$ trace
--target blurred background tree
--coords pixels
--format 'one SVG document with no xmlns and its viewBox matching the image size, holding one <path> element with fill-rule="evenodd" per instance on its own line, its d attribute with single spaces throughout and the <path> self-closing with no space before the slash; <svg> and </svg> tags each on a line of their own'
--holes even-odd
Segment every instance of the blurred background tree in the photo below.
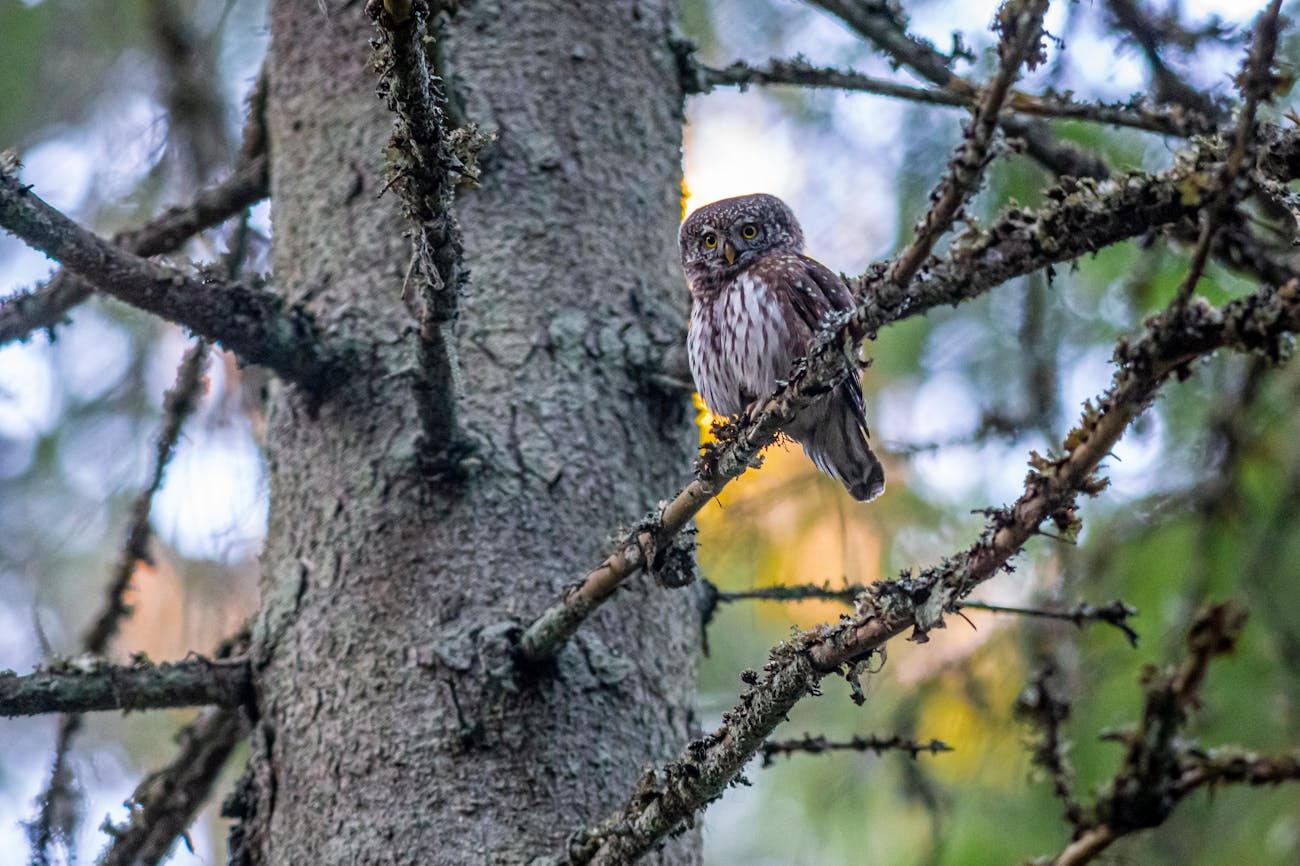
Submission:
<svg viewBox="0 0 1300 866">
<path fill-rule="evenodd" d="M 1072 704 L 1070 757 L 1084 793 L 1112 776 L 1123 749 L 1095 735 L 1138 717 L 1142 666 L 1174 660 L 1195 614 L 1207 601 L 1239 598 L 1254 616 L 1236 655 L 1211 671 L 1195 735 L 1276 753 L 1300 741 L 1300 580 L 1300 373 L 1237 354 L 1203 362 L 1190 380 L 1170 387 L 1106 462 L 1112 488 L 1086 505 L 1078 542 L 1034 541 L 1013 574 L 980 590 L 982 601 L 1054 609 L 1118 599 L 1136 608 L 1137 649 L 1118 630 L 971 610 L 923 647 L 896 641 L 860 708 L 833 682 L 822 699 L 799 703 L 782 734 L 898 734 L 948 743 L 951 754 L 779 756 L 712 807 L 704 822 L 706 862 L 718 864 L 1014 863 L 1061 848 L 1065 831 L 1049 783 L 1030 763 L 1030 729 L 1015 718 L 1016 698 L 1049 659 Z M 888 463 L 889 493 L 868 508 L 856 505 L 793 448 L 771 449 L 764 468 L 732 486 L 699 516 L 699 570 L 718 590 L 735 592 L 787 583 L 866 584 L 936 560 L 967 545 L 984 524 L 977 510 L 1018 496 L 1029 451 L 1052 448 L 1076 421 L 1081 403 L 1106 388 L 1114 343 L 1164 306 L 1187 270 L 1188 247 L 1153 236 L 1113 246 L 1068 268 L 1016 280 L 974 301 L 891 326 L 866 348 L 868 417 Z M 57 207 L 105 234 L 140 222 L 236 164 L 244 109 L 267 44 L 263 1 L 7 2 L 0 10 L 0 140 L 23 156 L 27 178 Z M 24 671 L 52 656 L 75 654 L 147 473 L 163 399 L 187 340 L 179 329 L 113 302 L 93 299 L 60 325 L 0 351 L 0 666 Z M 686 209 L 725 196 L 765 190 L 783 196 L 801 217 L 812 254 L 836 270 L 856 274 L 903 243 L 961 133 L 965 111 L 834 90 L 754 86 L 691 97 L 685 135 Z M 137 569 L 118 649 L 162 659 L 209 649 L 257 608 L 257 558 L 267 513 L 257 384 L 220 353 L 209 366 L 209 386 L 153 505 L 152 567 Z M 1046 27 L 1062 44 L 1020 87 L 1117 102 L 1175 80 L 1213 103 L 1230 98 L 1258 3 L 1202 1 L 1134 6 L 1131 2 L 1053 3 Z M 817 5 L 774 0 L 684 0 L 683 30 L 708 66 L 791 57 L 924 85 Z M 1191 799 L 1159 830 L 1125 840 L 1116 857 L 1154 865 L 1300 862 L 1300 792 L 1229 789 Z M 84 821 L 51 855 L 86 860 L 102 845 L 101 818 L 120 820 L 137 779 L 172 753 L 168 735 L 194 714 L 91 715 L 71 754 Z M 699 702 L 702 728 L 711 729 L 734 700 L 737 670 L 757 667 L 788 630 L 838 618 L 844 605 L 823 601 L 722 603 L 711 622 Z M 0 780 L 0 862 L 26 862 L 35 801 L 48 782 L 56 722 L 39 718 L 5 721 Z M 955 55 L 958 73 L 983 81 L 993 69 L 992 3 L 909 0 L 909 29 Z M 1053 120 L 1050 134 L 1099 158 L 1114 172 L 1166 168 L 1182 142 L 1145 131 Z M 1029 155 L 996 162 L 971 214 L 984 220 L 1012 201 L 1033 208 L 1054 177 Z M 194 259 L 216 260 L 237 242 L 250 270 L 264 271 L 270 221 L 259 205 L 238 242 L 228 226 L 198 236 L 185 251 Z M 0 286 L 17 291 L 48 274 L 47 260 L 9 236 L 0 237 Z M 224 857 L 224 827 L 209 811 L 169 862 L 213 863 Z M 1216 303 L 1245 294 L 1255 283 L 1214 262 L 1197 290 Z M 1287 29 L 1278 58 L 1294 67 L 1299 44 Z M 1288 105 L 1284 98 L 1263 112 L 1276 121 Z"/>
</svg>

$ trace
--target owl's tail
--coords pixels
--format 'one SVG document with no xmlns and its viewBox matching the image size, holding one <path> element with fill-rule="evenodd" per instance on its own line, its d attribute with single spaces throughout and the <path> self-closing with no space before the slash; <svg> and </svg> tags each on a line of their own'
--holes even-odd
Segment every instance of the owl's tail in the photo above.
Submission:
<svg viewBox="0 0 1300 866">
<path fill-rule="evenodd" d="M 885 490 L 884 468 L 869 446 L 860 393 L 855 387 L 856 383 L 843 383 L 830 396 L 809 407 L 789 428 L 790 435 L 801 443 L 806 453 L 823 473 L 841 482 L 854 499 L 864 502 L 874 499 Z"/>
</svg>

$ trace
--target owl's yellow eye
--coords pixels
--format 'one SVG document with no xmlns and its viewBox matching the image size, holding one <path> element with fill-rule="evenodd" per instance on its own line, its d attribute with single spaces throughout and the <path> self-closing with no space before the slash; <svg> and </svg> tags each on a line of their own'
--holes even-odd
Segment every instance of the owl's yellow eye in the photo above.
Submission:
<svg viewBox="0 0 1300 866">
<path fill-rule="evenodd" d="M 743 238 L 747 240 L 752 240 L 757 237 L 758 231 L 757 226 L 752 223 L 747 223 L 742 227 L 741 232 Z"/>
<path fill-rule="evenodd" d="M 713 249 L 717 247 L 718 241 L 716 234 L 710 232 L 703 235 L 703 240 L 704 246 L 708 249 Z"/>
</svg>

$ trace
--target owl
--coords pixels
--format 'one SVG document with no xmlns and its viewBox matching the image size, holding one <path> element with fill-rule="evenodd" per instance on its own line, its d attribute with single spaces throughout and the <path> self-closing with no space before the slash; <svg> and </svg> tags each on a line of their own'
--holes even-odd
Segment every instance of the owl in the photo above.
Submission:
<svg viewBox="0 0 1300 866">
<path fill-rule="evenodd" d="M 778 380 L 790 375 L 794 361 L 807 353 L 827 314 L 853 306 L 852 293 L 835 274 L 803 253 L 804 235 L 791 209 L 777 197 L 764 193 L 716 201 L 693 212 L 683 223 L 679 237 L 682 262 L 693 301 L 687 342 L 690 366 L 698 390 L 711 412 L 724 416 L 736 415 L 776 390 Z M 860 381 L 854 375 L 806 408 L 787 425 L 785 432 L 798 443 L 822 472 L 840 481 L 855 499 L 868 502 L 885 489 L 883 467 L 869 446 Z"/>
</svg>

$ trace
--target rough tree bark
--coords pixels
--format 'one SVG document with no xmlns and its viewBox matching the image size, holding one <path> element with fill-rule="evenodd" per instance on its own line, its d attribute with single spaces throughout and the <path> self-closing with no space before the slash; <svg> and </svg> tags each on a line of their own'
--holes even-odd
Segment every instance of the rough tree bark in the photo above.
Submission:
<svg viewBox="0 0 1300 866">
<path fill-rule="evenodd" d="M 336 394 L 315 403 L 291 385 L 272 390 L 267 447 L 273 510 L 263 559 L 265 608 L 255 632 L 259 714 L 251 769 L 234 801 L 236 860 L 259 863 L 522 863 L 562 850 L 565 835 L 621 800 L 644 766 L 666 760 L 689 739 L 699 627 L 690 594 L 637 581 L 627 604 L 607 606 L 549 670 L 528 679 L 512 674 L 508 638 L 601 554 L 608 541 L 591 530 L 639 518 L 688 473 L 694 435 L 687 406 L 642 384 L 635 370 L 672 342 L 686 316 L 686 297 L 674 258 L 680 191 L 681 87 L 670 42 L 670 0 L 475 2 L 456 11 L 444 33 L 452 86 L 468 117 L 499 136 L 482 158 L 482 186 L 459 196 L 470 286 L 460 310 L 461 425 L 477 450 L 444 479 L 422 477 L 415 458 L 420 431 L 409 384 L 417 370 L 413 321 L 400 300 L 411 249 L 393 192 L 384 193 L 384 150 L 393 119 L 376 95 L 369 43 L 374 31 L 357 4 L 337 4 L 327 18 L 310 0 L 273 2 L 269 105 L 275 276 L 280 291 L 318 316 L 324 330 L 352 343 L 371 368 Z M 699 837 L 690 833 L 666 846 L 661 863 L 696 863 Z"/>
</svg>

